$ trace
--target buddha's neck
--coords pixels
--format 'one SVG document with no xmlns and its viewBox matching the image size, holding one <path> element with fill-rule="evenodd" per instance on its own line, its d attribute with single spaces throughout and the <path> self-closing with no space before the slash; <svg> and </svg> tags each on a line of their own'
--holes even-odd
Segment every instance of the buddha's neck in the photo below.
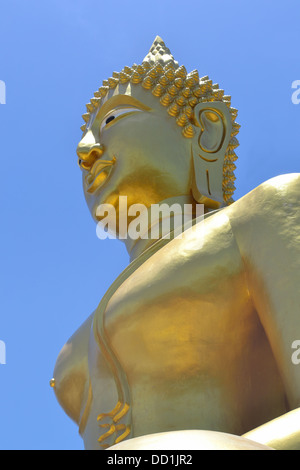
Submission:
<svg viewBox="0 0 300 470">
<path fill-rule="evenodd" d="M 130 262 L 135 259 L 161 238 L 172 238 L 172 232 L 177 229 L 183 229 L 186 219 L 190 218 L 191 219 L 201 215 L 205 212 L 204 207 L 197 204 L 192 196 L 179 196 L 177 197 L 169 198 L 159 202 L 156 206 L 166 205 L 170 208 L 176 209 L 175 213 L 171 210 L 164 211 L 167 215 L 160 213 L 158 218 L 151 207 L 148 210 L 148 229 L 142 233 L 138 239 L 134 240 L 129 237 L 124 241 L 128 252 L 130 256 Z M 187 213 L 191 210 L 191 214 Z M 183 213 L 185 217 L 182 217 Z"/>
</svg>

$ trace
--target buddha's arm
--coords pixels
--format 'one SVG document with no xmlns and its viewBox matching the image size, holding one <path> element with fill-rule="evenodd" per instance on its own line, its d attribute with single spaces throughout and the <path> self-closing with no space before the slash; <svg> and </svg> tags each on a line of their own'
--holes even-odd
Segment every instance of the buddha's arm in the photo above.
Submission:
<svg viewBox="0 0 300 470">
<path fill-rule="evenodd" d="M 243 435 L 244 437 L 259 443 L 267 445 L 277 450 L 300 450 L 300 407 L 275 419 Z"/>
<path fill-rule="evenodd" d="M 94 314 L 92 314 L 74 334 L 63 347 L 57 359 L 53 375 L 55 382 L 55 393 L 58 401 L 66 413 L 79 425 L 81 421 L 85 406 L 89 398 L 89 382 L 88 359 L 89 341 L 92 322 Z"/>
<path fill-rule="evenodd" d="M 230 209 L 230 220 L 246 267 L 249 289 L 255 306 L 268 338 L 283 381 L 290 410 L 295 410 L 300 407 L 300 366 L 293 363 L 292 358 L 293 350 L 292 345 L 295 340 L 300 340 L 300 182 L 300 174 L 281 176 L 268 181 L 234 204 Z M 300 410 L 290 415 L 285 415 L 277 420 L 269 423 L 258 431 L 247 434 L 250 439 L 265 432 L 266 439 L 265 443 L 277 441 L 280 448 L 291 445 L 300 449 Z"/>
</svg>

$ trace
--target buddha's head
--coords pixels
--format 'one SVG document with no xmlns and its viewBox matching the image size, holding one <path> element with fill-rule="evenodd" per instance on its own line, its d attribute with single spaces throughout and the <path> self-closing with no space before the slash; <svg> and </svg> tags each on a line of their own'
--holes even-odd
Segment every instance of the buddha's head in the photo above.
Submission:
<svg viewBox="0 0 300 470">
<path fill-rule="evenodd" d="M 124 68 L 121 72 L 114 72 L 111 78 L 105 80 L 87 106 L 87 113 L 83 115 L 85 123 L 82 129 L 83 135 L 77 149 L 79 165 L 82 169 L 84 193 L 90 210 L 96 221 L 96 208 L 101 204 L 113 204 L 118 211 L 118 196 L 127 196 L 128 205 L 139 203 L 149 207 L 169 198 L 192 195 L 194 200 L 211 208 L 217 208 L 231 203 L 234 190 L 233 184 L 236 155 L 234 150 L 239 145 L 236 136 L 240 126 L 234 122 L 238 111 L 230 107 L 230 97 L 206 76 L 200 79 L 197 70 L 187 73 L 184 66 L 179 66 L 161 39 L 157 37 L 142 64 Z"/>
</svg>

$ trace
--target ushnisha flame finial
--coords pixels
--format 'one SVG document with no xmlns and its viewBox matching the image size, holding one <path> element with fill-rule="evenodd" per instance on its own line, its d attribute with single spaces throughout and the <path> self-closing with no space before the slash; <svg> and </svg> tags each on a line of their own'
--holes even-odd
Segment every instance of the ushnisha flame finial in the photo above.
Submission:
<svg viewBox="0 0 300 470">
<path fill-rule="evenodd" d="M 195 121 L 194 108 L 199 103 L 223 102 L 227 107 L 231 117 L 231 136 L 225 154 L 223 169 L 223 179 L 222 183 L 223 199 L 226 204 L 232 202 L 232 196 L 236 188 L 233 183 L 235 179 L 234 172 L 236 168 L 234 163 L 237 159 L 235 151 L 239 144 L 236 137 L 241 126 L 235 120 L 239 111 L 231 106 L 231 96 L 224 94 L 224 90 L 220 89 L 218 84 L 214 84 L 207 76 L 199 77 L 198 71 L 194 70 L 188 73 L 183 65 L 179 66 L 161 38 L 157 35 L 149 51 L 141 65 L 133 64 L 132 67 L 125 66 L 121 72 L 113 72 L 112 76 L 103 82 L 101 87 L 95 92 L 94 96 L 86 106 L 87 112 L 82 116 L 85 123 L 80 129 L 85 132 L 89 123 L 91 115 L 101 107 L 103 100 L 109 92 L 120 84 L 127 84 L 141 85 L 144 89 L 149 91 L 160 100 L 161 105 L 165 107 L 169 115 L 175 118 L 177 125 L 182 128 L 182 135 L 186 138 L 193 138 L 195 134 L 194 125 Z"/>
<path fill-rule="evenodd" d="M 162 64 L 160 65 L 165 66 L 171 62 L 176 70 L 179 66 L 178 62 L 174 58 L 170 51 L 166 46 L 164 42 L 161 37 L 157 36 L 156 37 L 150 49 L 143 62 L 148 62 L 152 66 L 158 64 Z"/>
</svg>

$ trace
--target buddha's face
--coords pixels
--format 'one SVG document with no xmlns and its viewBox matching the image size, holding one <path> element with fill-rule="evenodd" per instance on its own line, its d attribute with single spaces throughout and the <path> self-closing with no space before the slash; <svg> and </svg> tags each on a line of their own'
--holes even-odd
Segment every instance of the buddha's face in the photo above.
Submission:
<svg viewBox="0 0 300 470">
<path fill-rule="evenodd" d="M 140 86 L 124 86 L 120 85 L 108 95 L 100 109 L 91 117 L 91 121 L 86 132 L 78 146 L 79 163 L 83 173 L 83 185 L 85 197 L 93 218 L 97 220 L 96 212 L 99 205 L 104 204 L 112 204 L 118 213 L 118 206 L 119 196 L 127 196 L 128 205 L 137 204 L 142 204 L 147 207 L 171 197 L 190 194 L 190 172 L 191 162 L 189 141 L 182 136 L 181 130 L 167 113 L 158 100 Z"/>
</svg>

